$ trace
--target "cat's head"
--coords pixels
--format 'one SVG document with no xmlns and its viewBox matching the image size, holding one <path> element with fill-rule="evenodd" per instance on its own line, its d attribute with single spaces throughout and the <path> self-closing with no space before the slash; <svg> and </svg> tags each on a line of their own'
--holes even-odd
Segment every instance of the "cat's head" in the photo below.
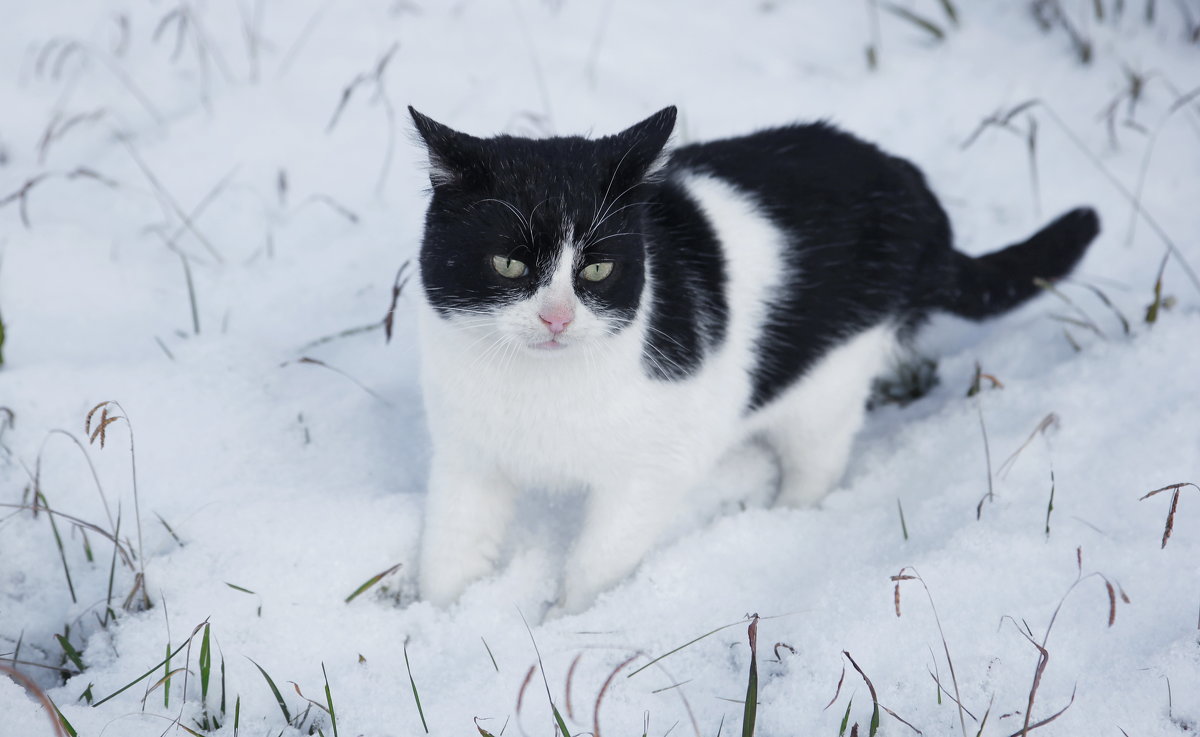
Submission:
<svg viewBox="0 0 1200 737">
<path fill-rule="evenodd" d="M 428 149 L 432 192 L 420 258 L 421 278 L 428 302 L 442 319 L 537 355 L 550 355 L 606 340 L 628 326 L 636 316 L 645 283 L 644 213 L 649 186 L 666 157 L 664 148 L 675 124 L 676 109 L 669 107 L 618 134 L 593 140 L 580 137 L 533 139 L 505 136 L 478 138 L 451 129 L 409 108 L 418 132 Z"/>
</svg>

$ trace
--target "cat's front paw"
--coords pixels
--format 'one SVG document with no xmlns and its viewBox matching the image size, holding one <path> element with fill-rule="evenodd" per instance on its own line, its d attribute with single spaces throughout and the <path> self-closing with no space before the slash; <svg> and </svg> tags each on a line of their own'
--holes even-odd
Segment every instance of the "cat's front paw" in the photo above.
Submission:
<svg viewBox="0 0 1200 737">
<path fill-rule="evenodd" d="M 423 551 L 418 578 L 418 586 L 421 598 L 440 607 L 446 607 L 454 603 L 471 583 L 492 573 L 494 569 L 493 559 L 481 551 L 465 549 L 461 546 L 439 546 L 427 546 Z"/>
<path fill-rule="evenodd" d="M 614 586 L 633 570 L 633 564 L 619 567 L 611 567 L 595 560 L 587 561 L 586 557 L 577 553 L 574 560 L 568 562 L 565 572 L 562 593 L 558 603 L 554 608 L 561 615 L 581 613 L 592 606 L 600 594 Z"/>
</svg>

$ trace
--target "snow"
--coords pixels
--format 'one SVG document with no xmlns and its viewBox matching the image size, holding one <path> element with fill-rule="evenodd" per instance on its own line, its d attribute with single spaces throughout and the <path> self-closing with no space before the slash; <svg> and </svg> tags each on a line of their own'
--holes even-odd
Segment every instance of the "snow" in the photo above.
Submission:
<svg viewBox="0 0 1200 737">
<path fill-rule="evenodd" d="M 959 713 L 927 673 L 935 669 L 952 692 L 942 639 L 920 581 L 903 580 L 897 619 L 890 577 L 914 566 L 935 603 L 964 704 L 992 736 L 1020 731 L 1039 654 L 1018 627 L 1039 641 L 1078 575 L 1099 572 L 1129 595 L 1111 624 L 1105 580 L 1085 578 L 1057 612 L 1032 722 L 1075 702 L 1042 735 L 1178 734 L 1200 722 L 1200 489 L 1182 488 L 1171 541 L 1160 547 L 1171 493 L 1138 499 L 1164 484 L 1200 481 L 1200 292 L 1172 259 L 1163 286 L 1176 302 L 1152 327 L 1142 320 L 1165 248 L 1145 221 L 1127 238 L 1133 206 L 1102 170 L 1131 192 L 1153 144 L 1140 201 L 1193 265 L 1200 265 L 1200 110 L 1193 104 L 1167 117 L 1179 94 L 1195 87 L 1199 47 L 1187 40 L 1178 6 L 1160 3 L 1158 19 L 1144 23 L 1139 2 L 1097 23 L 1088 3 L 1065 3 L 1070 20 L 1093 41 L 1093 62 L 1080 64 L 1064 31 L 1040 32 L 1024 2 L 958 2 L 962 27 L 950 28 L 937 2 L 904 3 L 947 29 L 944 42 L 884 11 L 877 71 L 864 64 L 871 26 L 862 3 L 531 2 L 190 3 L 185 25 L 167 4 L 51 1 L 10 6 L 0 36 L 0 198 L 43 171 L 57 173 L 29 190 L 26 227 L 15 200 L 0 208 L 0 310 L 6 330 L 0 399 L 17 420 L 0 435 L 0 586 L 0 664 L 20 645 L 20 660 L 61 667 L 64 627 L 87 669 L 68 678 L 23 664 L 81 735 L 161 735 L 174 718 L 201 734 L 233 735 L 233 700 L 239 697 L 241 735 L 333 733 L 317 708 L 290 730 L 255 661 L 273 677 L 294 717 L 323 696 L 326 670 L 342 735 L 421 735 L 405 654 L 431 734 L 490 733 L 552 735 L 554 726 L 540 673 L 522 687 L 539 650 L 550 692 L 573 734 L 600 727 L 605 734 L 712 734 L 740 730 L 750 657 L 744 615 L 758 612 L 758 735 L 836 734 L 846 707 L 864 735 L 872 713 L 868 688 L 841 653 L 847 650 L 872 680 L 880 702 L 926 734 L 959 733 Z M 1020 239 L 1071 205 L 1093 203 L 1105 229 L 1065 293 L 1104 335 L 1054 318 L 1081 315 L 1052 295 L 983 326 L 939 318 L 922 337 L 923 350 L 939 358 L 940 385 L 915 404 L 872 412 L 843 485 L 814 510 L 764 508 L 770 461 L 752 454 L 714 481 L 683 533 L 583 615 L 544 619 L 578 515 L 575 500 L 530 496 L 503 569 L 446 611 L 414 599 L 413 579 L 428 453 L 416 368 L 412 293 L 401 294 L 391 342 L 378 329 L 310 346 L 311 341 L 382 319 L 398 267 L 414 255 L 423 219 L 425 172 L 403 114 L 406 103 L 470 133 L 614 132 L 669 103 L 681 106 L 680 140 L 702 140 L 798 119 L 827 118 L 922 166 L 950 214 L 962 249 L 977 254 Z M 82 440 L 127 544 L 141 551 L 152 609 L 124 612 L 134 573 L 118 563 L 113 622 L 101 627 L 113 546 L 93 530 L 89 563 L 80 530 L 59 517 L 74 601 L 46 514 L 17 509 L 40 464 L 40 488 L 53 510 L 111 529 L 85 457 L 57 427 Z M 88 706 L 143 674 L 207 620 L 224 662 L 228 712 L 221 730 L 200 730 L 199 637 L 171 663 L 183 671 L 142 700 L 165 668 L 99 707 Z M 1038 199 L 1033 198 L 1024 138 L 994 127 L 962 147 L 984 117 L 1036 97 Z M 23 687 L 0 677 L 0 735 L 52 735 L 51 722 Z M 1126 69 L 1153 73 L 1135 110 L 1118 107 L 1115 146 L 1101 112 L 1128 84 Z M 103 448 L 84 437 L 84 415 L 104 400 L 121 402 Z M 97 111 L 98 119 L 76 123 L 38 158 L 47 123 Z M 965 398 L 977 363 L 1004 386 Z M 1131 323 L 1130 335 L 1083 282 L 1099 286 Z M 1060 420 L 999 470 L 1050 412 Z M 187 253 L 198 308 L 195 334 L 181 257 Z M 980 417 L 986 426 L 995 497 L 976 508 L 989 486 Z M 359 584 L 398 563 L 399 570 L 347 604 Z M 129 430 L 135 443 L 140 533 L 136 531 Z M 347 83 L 365 74 L 333 127 L 329 126 Z M 910 727 L 883 713 L 880 734 L 910 735 Z M 633 668 L 731 622 L 630 678 Z M 59 176 L 82 167 L 116 184 Z M 217 192 L 190 221 L 223 262 L 181 221 Z M 372 70 L 398 44 L 376 87 Z"/>
</svg>

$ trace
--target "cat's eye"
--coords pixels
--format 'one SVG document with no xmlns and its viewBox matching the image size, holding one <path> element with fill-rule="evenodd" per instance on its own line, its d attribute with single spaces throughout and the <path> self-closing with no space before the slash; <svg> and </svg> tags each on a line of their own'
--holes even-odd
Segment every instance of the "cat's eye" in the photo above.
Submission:
<svg viewBox="0 0 1200 737">
<path fill-rule="evenodd" d="M 587 265 L 579 274 L 585 280 L 593 282 L 598 282 L 602 281 L 610 276 L 613 270 L 614 266 L 613 262 L 599 262 Z"/>
<path fill-rule="evenodd" d="M 492 264 L 496 272 L 503 277 L 511 279 L 515 279 L 525 275 L 528 270 L 524 262 L 506 256 L 498 255 L 493 257 Z"/>
</svg>

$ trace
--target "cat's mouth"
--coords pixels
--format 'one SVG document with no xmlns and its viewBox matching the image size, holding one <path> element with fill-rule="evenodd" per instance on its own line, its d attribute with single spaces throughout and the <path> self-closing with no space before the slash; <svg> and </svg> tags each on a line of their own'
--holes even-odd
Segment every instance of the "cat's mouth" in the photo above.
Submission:
<svg viewBox="0 0 1200 737">
<path fill-rule="evenodd" d="M 539 351 L 553 351 L 565 348 L 568 344 L 561 342 L 555 338 L 531 345 L 532 348 Z"/>
</svg>

